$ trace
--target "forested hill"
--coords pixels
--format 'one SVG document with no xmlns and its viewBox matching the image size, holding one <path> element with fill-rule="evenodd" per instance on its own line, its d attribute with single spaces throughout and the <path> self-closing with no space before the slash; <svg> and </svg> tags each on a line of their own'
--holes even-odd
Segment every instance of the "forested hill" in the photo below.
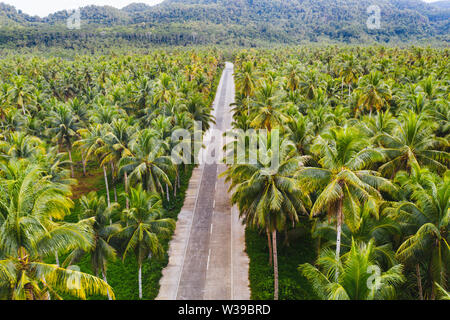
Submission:
<svg viewBox="0 0 450 320">
<path fill-rule="evenodd" d="M 66 27 L 67 19 L 73 12 L 60 11 L 43 18 L 29 16 L 8 5 L 0 4 L 0 44 L 8 47 L 44 45 L 84 46 L 89 47 L 91 43 L 109 45 L 112 39 L 121 42 L 131 42 L 142 45 L 151 44 L 222 44 L 255 45 L 266 43 L 294 43 L 336 41 L 360 43 L 370 41 L 388 42 L 421 40 L 430 38 L 449 42 L 450 11 L 449 0 L 428 4 L 418 0 L 238 0 L 167 0 L 156 6 L 134 3 L 120 10 L 109 6 L 89 6 L 81 9 L 81 30 L 71 30 Z M 367 28 L 366 22 L 369 17 L 367 8 L 375 3 L 381 8 L 381 28 L 373 30 Z"/>
</svg>

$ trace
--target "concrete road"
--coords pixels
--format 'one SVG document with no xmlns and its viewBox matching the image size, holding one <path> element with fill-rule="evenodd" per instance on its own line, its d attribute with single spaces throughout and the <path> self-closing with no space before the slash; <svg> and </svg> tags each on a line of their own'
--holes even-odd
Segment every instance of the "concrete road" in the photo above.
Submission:
<svg viewBox="0 0 450 320">
<path fill-rule="evenodd" d="M 185 202 L 178 219 L 176 231 L 170 245 L 168 266 L 163 270 L 163 274 L 158 300 L 250 300 L 250 293 L 248 279 L 248 258 L 245 252 L 245 239 L 244 228 L 239 218 L 237 209 L 231 206 L 230 197 L 227 192 L 228 188 L 223 179 L 217 176 L 226 169 L 225 165 L 216 162 L 211 164 L 202 163 L 194 172 L 187 193 Z M 213 107 L 213 113 L 216 118 L 216 123 L 212 129 L 224 131 L 231 128 L 232 116 L 230 104 L 234 102 L 234 93 L 233 64 L 227 63 L 220 82 Z M 214 155 L 213 147 L 215 140 L 208 131 L 203 141 L 206 147 L 202 152 Z"/>
</svg>

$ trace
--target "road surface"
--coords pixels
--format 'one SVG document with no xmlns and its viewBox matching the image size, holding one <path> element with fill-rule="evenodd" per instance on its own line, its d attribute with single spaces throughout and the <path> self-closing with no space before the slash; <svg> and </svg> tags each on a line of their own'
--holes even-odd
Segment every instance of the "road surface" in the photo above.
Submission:
<svg viewBox="0 0 450 320">
<path fill-rule="evenodd" d="M 228 188 L 223 179 L 218 177 L 226 168 L 224 164 L 215 162 L 211 164 L 204 163 L 195 169 L 188 188 L 184 205 L 179 215 L 175 234 L 170 244 L 168 265 L 163 271 L 163 276 L 160 282 L 161 287 L 157 300 L 250 300 L 250 293 L 248 279 L 248 258 L 245 252 L 245 233 L 244 228 L 238 216 L 237 208 L 231 206 L 230 197 L 227 192 Z M 232 63 L 227 63 L 221 78 L 213 106 L 213 113 L 216 119 L 216 123 L 212 128 L 223 131 L 231 128 L 232 114 L 230 104 L 234 102 L 235 93 Z M 215 154 L 211 150 L 214 140 L 210 135 L 211 130 L 205 135 L 204 142 L 206 148 L 201 152 Z"/>
</svg>

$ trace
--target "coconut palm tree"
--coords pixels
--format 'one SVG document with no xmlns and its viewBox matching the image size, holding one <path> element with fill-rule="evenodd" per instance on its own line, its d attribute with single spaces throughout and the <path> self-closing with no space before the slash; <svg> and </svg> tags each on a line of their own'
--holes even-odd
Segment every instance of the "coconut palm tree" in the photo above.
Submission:
<svg viewBox="0 0 450 320">
<path fill-rule="evenodd" d="M 106 135 L 104 127 L 100 124 L 97 124 L 85 129 L 80 129 L 78 132 L 81 137 L 81 139 L 75 142 L 74 146 L 78 147 L 79 146 L 83 155 L 84 160 L 83 167 L 85 172 L 86 163 L 90 158 L 95 156 L 99 161 L 103 170 L 106 190 L 108 206 L 111 204 L 109 191 L 109 187 L 106 166 L 104 162 L 102 162 L 101 157 L 105 155 L 97 151 L 105 151 L 104 147 L 106 143 Z"/>
<path fill-rule="evenodd" d="M 130 144 L 130 154 L 122 158 L 119 163 L 121 171 L 130 173 L 129 178 L 133 179 L 135 178 L 143 184 L 148 191 L 165 193 L 161 183 L 163 182 L 172 187 L 169 177 L 169 174 L 173 168 L 173 165 L 170 157 L 164 154 L 168 148 L 164 145 L 167 143 L 159 138 L 159 133 L 154 130 L 146 129 L 135 134 L 135 137 Z"/>
<path fill-rule="evenodd" d="M 255 109 L 250 125 L 256 129 L 266 129 L 270 132 L 274 127 L 278 127 L 282 128 L 285 122 L 289 121 L 289 118 L 284 113 L 284 105 L 281 99 L 281 92 L 276 88 L 276 84 L 265 81 L 257 90 L 254 99 L 255 100 L 253 108 Z"/>
<path fill-rule="evenodd" d="M 200 122 L 202 126 L 202 131 L 206 131 L 209 130 L 210 126 L 215 123 L 213 115 L 210 113 L 210 109 L 205 103 L 203 97 L 199 94 L 194 94 L 189 97 L 185 104 L 186 110 L 191 116 L 192 119 L 197 122 Z"/>
<path fill-rule="evenodd" d="M 397 125 L 397 122 L 390 111 L 386 110 L 387 111 L 379 111 L 374 115 L 368 115 L 364 116 L 359 124 L 361 128 L 368 136 L 373 138 L 377 137 L 381 134 L 391 134 Z"/>
<path fill-rule="evenodd" d="M 49 114 L 49 123 L 48 134 L 55 139 L 60 147 L 64 144 L 66 145 L 68 154 L 69 156 L 71 172 L 71 177 L 74 178 L 74 169 L 72 155 L 72 139 L 77 136 L 77 131 L 79 128 L 79 124 L 71 109 L 67 105 L 61 104 L 55 107 Z"/>
<path fill-rule="evenodd" d="M 136 188 L 130 188 L 129 193 L 125 195 L 129 198 L 130 208 L 123 211 L 124 218 L 127 224 L 121 231 L 115 234 L 117 237 L 126 239 L 126 247 L 123 256 L 123 260 L 133 250 L 138 263 L 138 275 L 139 297 L 141 300 L 143 296 L 142 287 L 142 266 L 145 260 L 150 257 L 161 257 L 164 253 L 164 249 L 159 239 L 170 236 L 175 227 L 175 221 L 168 218 L 164 218 L 164 214 L 161 197 L 156 193 L 148 193 L 142 188 L 141 184 Z"/>
<path fill-rule="evenodd" d="M 308 263 L 300 265 L 298 269 L 304 277 L 306 277 L 316 293 L 321 299 L 328 300 L 372 300 L 395 299 L 395 288 L 406 280 L 402 274 L 403 266 L 398 264 L 381 273 L 381 267 L 376 261 L 374 251 L 374 245 L 373 241 L 358 243 L 352 239 L 351 250 L 342 257 L 342 261 L 338 263 L 333 258 L 333 251 L 324 249 L 317 261 L 318 268 Z M 338 277 L 334 276 L 338 273 Z"/>
<path fill-rule="evenodd" d="M 235 78 L 237 89 L 245 98 L 246 103 L 247 107 L 247 116 L 251 115 L 250 114 L 250 98 L 254 95 L 255 87 L 255 80 L 256 74 L 255 76 L 254 66 L 252 61 L 246 61 L 242 66 L 236 74 L 236 80 Z"/>
<path fill-rule="evenodd" d="M 388 103 L 391 98 L 391 91 L 389 87 L 383 80 L 383 76 L 381 72 L 377 71 L 374 71 L 369 74 L 365 76 L 361 77 L 358 85 L 360 89 L 361 93 L 360 98 L 357 104 L 367 108 L 371 113 L 374 109 L 379 111 Z"/>
<path fill-rule="evenodd" d="M 54 253 L 65 253 L 79 249 L 89 250 L 93 241 L 91 224 L 86 221 L 74 224 L 53 221 L 63 218 L 73 205 L 72 201 L 68 198 L 69 192 L 67 187 L 49 181 L 42 169 L 35 165 L 29 165 L 26 160 L 10 162 L 6 165 L 0 165 L 4 176 L 0 181 L 0 189 L 3 196 L 0 200 L 0 271 L 0 286 L 2 295 L 8 299 L 48 299 L 52 296 L 61 298 L 60 293 L 65 293 L 84 299 L 91 294 L 99 294 L 106 295 L 108 290 L 114 298 L 112 289 L 103 281 L 93 276 L 75 270 L 64 268 L 43 261 Z"/>
<path fill-rule="evenodd" d="M 23 115 L 25 116 L 26 115 L 26 111 L 25 107 L 32 99 L 32 94 L 30 88 L 30 87 L 26 82 L 26 78 L 23 76 L 16 76 L 13 80 L 13 86 L 11 92 L 11 99 L 14 104 L 19 108 L 22 109 Z"/>
<path fill-rule="evenodd" d="M 160 74 L 159 78 L 155 83 L 154 89 L 153 100 L 154 105 L 159 106 L 163 106 L 164 110 L 163 111 L 163 115 L 166 115 L 166 104 L 169 100 L 174 91 L 173 84 L 171 77 L 167 74 L 165 73 L 161 73 L 163 74 Z"/>
<path fill-rule="evenodd" d="M 224 173 L 227 181 L 231 181 L 230 189 L 233 193 L 231 200 L 233 204 L 237 204 L 247 226 L 258 228 L 267 232 L 269 248 L 269 257 L 273 255 L 274 279 L 274 299 L 278 301 L 278 269 L 277 246 L 277 231 L 283 231 L 290 223 L 293 227 L 299 220 L 299 215 L 306 214 L 311 203 L 309 197 L 304 194 L 299 187 L 298 181 L 292 177 L 302 164 L 302 159 L 294 156 L 296 150 L 294 145 L 289 140 L 281 140 L 278 147 L 274 132 L 268 135 L 267 144 L 258 151 L 258 161 L 254 164 L 236 164 L 232 166 Z M 279 156 L 279 164 L 274 158 Z"/>
<path fill-rule="evenodd" d="M 152 95 L 153 90 L 153 86 L 152 82 L 149 78 L 142 76 L 141 75 L 138 79 L 134 93 L 134 98 L 135 96 L 134 103 L 140 108 L 138 109 L 143 109 L 147 106 L 149 97 Z"/>
<path fill-rule="evenodd" d="M 43 141 L 36 137 L 28 135 L 25 132 L 19 131 L 17 132 L 13 132 L 6 136 L 6 141 L 0 141 L 0 148 L 2 154 L 7 158 L 22 159 L 30 159 L 44 153 L 45 149 L 43 145 Z"/>
<path fill-rule="evenodd" d="M 396 254 L 399 259 L 408 262 L 415 261 L 419 293 L 420 298 L 429 297 L 433 300 L 436 296 L 436 289 L 435 282 L 446 290 L 448 268 L 450 264 L 450 249 L 449 245 L 450 241 L 449 227 L 450 215 L 450 181 L 448 173 L 443 179 L 435 176 L 427 180 L 425 186 L 417 183 L 412 185 L 413 181 L 404 181 L 403 187 L 407 188 L 412 191 L 409 201 L 402 201 L 395 204 L 393 210 L 390 210 L 392 218 L 399 222 L 407 235 L 406 239 L 399 247 Z M 421 273 L 420 267 L 422 263 L 426 269 L 425 273 L 430 280 L 430 292 L 422 292 Z"/>
<path fill-rule="evenodd" d="M 294 143 L 299 154 L 302 155 L 306 154 L 306 152 L 313 138 L 312 133 L 312 123 L 308 121 L 306 117 L 300 114 L 290 121 L 287 122 L 286 126 L 288 138 Z"/>
<path fill-rule="evenodd" d="M 426 165 L 440 171 L 446 170 L 448 164 L 450 160 L 450 154 L 438 148 L 448 146 L 448 140 L 436 138 L 433 134 L 433 130 L 432 125 L 423 114 L 418 115 L 411 111 L 401 113 L 400 121 L 391 134 L 384 132 L 377 136 L 376 140 L 384 147 L 384 151 L 389 160 L 379 168 L 381 172 L 389 176 L 394 177 L 395 173 L 400 170 L 405 170 L 410 171 L 413 164 Z"/>
<path fill-rule="evenodd" d="M 117 202 L 107 206 L 104 196 L 99 197 L 96 192 L 91 192 L 88 194 L 83 196 L 80 200 L 81 210 L 80 220 L 87 219 L 93 219 L 93 224 L 94 242 L 89 251 L 77 250 L 72 253 L 66 260 L 73 264 L 73 262 L 78 260 L 88 252 L 90 256 L 91 265 L 95 275 L 98 277 L 100 271 L 101 272 L 104 282 L 107 283 L 107 265 L 109 261 L 114 261 L 116 257 L 116 251 L 109 243 L 110 237 L 121 230 L 121 225 L 118 223 L 112 223 L 113 216 L 118 213 L 120 207 Z M 113 298 L 108 290 L 108 298 L 111 299 Z"/>
<path fill-rule="evenodd" d="M 350 230 L 356 230 L 361 222 L 358 213 L 358 208 L 370 198 L 382 199 L 379 190 L 391 191 L 394 187 L 390 181 L 379 176 L 376 171 L 368 170 L 373 163 L 383 160 L 383 155 L 379 150 L 371 148 L 369 140 L 356 127 L 342 128 L 337 127 L 329 130 L 318 137 L 312 147 L 312 151 L 318 158 L 320 167 L 306 167 L 299 170 L 297 177 L 304 192 L 319 192 L 310 213 L 312 217 L 324 212 L 335 216 L 337 228 L 335 260 L 339 262 L 340 256 L 341 234 L 342 223 L 346 223 Z M 337 269 L 336 280 L 339 277 Z"/>
<path fill-rule="evenodd" d="M 364 204 L 357 209 L 357 213 L 360 218 L 360 223 L 356 229 L 351 229 L 344 223 L 342 227 L 341 244 L 342 252 L 349 252 L 353 239 L 358 242 L 363 242 L 367 243 L 372 239 L 374 242 L 374 255 L 378 262 L 388 266 L 393 266 L 396 262 L 393 247 L 397 245 L 395 239 L 401 236 L 401 229 L 399 224 L 388 215 L 383 213 L 383 208 L 389 205 L 383 201 L 377 201 L 370 197 Z M 317 220 L 313 229 L 313 236 L 319 239 L 318 253 L 321 247 L 328 247 L 336 245 L 336 229 L 330 222 Z"/>
<path fill-rule="evenodd" d="M 342 79 L 349 87 L 349 95 L 350 93 L 350 86 L 358 80 L 359 76 L 362 72 L 362 70 L 360 66 L 357 58 L 352 54 L 344 55 L 343 55 L 339 65 L 340 72 L 339 73 L 342 78 Z"/>
<path fill-rule="evenodd" d="M 137 133 L 137 128 L 134 126 L 130 126 L 125 120 L 121 119 L 116 119 L 108 126 L 107 133 L 107 143 L 108 147 L 105 151 L 103 162 L 107 163 L 108 161 L 114 164 L 113 167 L 117 170 L 113 170 L 113 179 L 117 176 L 119 169 L 119 163 L 121 158 L 130 155 L 129 146 L 131 142 L 133 137 Z M 123 173 L 124 177 L 124 182 L 125 192 L 128 192 L 128 174 L 125 170 Z M 113 181 L 114 193 L 116 203 L 117 199 L 115 181 Z M 128 209 L 128 199 L 126 199 L 126 206 Z"/>
</svg>

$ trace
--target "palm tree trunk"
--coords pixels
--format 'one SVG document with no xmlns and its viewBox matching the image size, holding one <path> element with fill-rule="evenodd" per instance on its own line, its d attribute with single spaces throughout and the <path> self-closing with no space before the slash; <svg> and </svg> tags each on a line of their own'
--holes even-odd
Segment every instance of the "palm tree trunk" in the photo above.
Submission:
<svg viewBox="0 0 450 320">
<path fill-rule="evenodd" d="M 124 172 L 124 181 L 125 193 L 128 193 L 128 179 L 127 172 Z M 129 200 L 127 195 L 126 200 L 126 209 L 129 209 Z"/>
<path fill-rule="evenodd" d="M 247 112 L 247 116 L 250 116 L 250 110 L 249 101 L 249 97 L 247 94 L 247 110 L 248 108 Z"/>
<path fill-rule="evenodd" d="M 59 252 L 55 251 L 55 260 L 58 267 L 60 266 L 60 263 L 58 253 Z"/>
<path fill-rule="evenodd" d="M 339 263 L 340 257 L 341 238 L 342 218 L 342 200 L 338 200 L 337 223 L 337 228 L 336 247 L 336 262 Z M 335 276 L 336 282 L 337 282 L 339 275 L 339 268 L 338 269 L 337 267 Z"/>
<path fill-rule="evenodd" d="M 272 233 L 273 251 L 273 256 L 274 276 L 274 300 L 278 300 L 279 293 L 278 274 L 278 267 L 277 250 L 277 246 L 276 231 L 275 229 Z"/>
<path fill-rule="evenodd" d="M 110 162 L 112 176 L 112 180 L 114 195 L 115 202 L 119 201 L 118 200 L 117 196 L 116 179 L 114 178 L 115 176 L 115 167 L 113 162 Z"/>
<path fill-rule="evenodd" d="M 169 188 L 167 182 L 166 185 L 166 193 L 167 201 L 169 202 L 170 201 Z"/>
<path fill-rule="evenodd" d="M 271 266 L 273 265 L 272 261 L 273 255 L 272 247 L 272 243 L 269 230 L 267 228 L 266 230 L 267 237 L 269 252 L 269 265 Z"/>
<path fill-rule="evenodd" d="M 68 152 L 70 163 L 71 173 L 71 177 L 74 178 L 74 169 L 73 165 L 72 156 L 71 148 L 69 146 L 68 151 Z"/>
<path fill-rule="evenodd" d="M 104 282 L 108 284 L 105 270 L 102 270 L 102 274 Z M 107 290 L 107 295 L 109 300 L 112 300 L 112 298 L 108 289 Z"/>
<path fill-rule="evenodd" d="M 83 172 L 83 176 L 85 177 L 87 173 L 86 172 L 86 160 L 83 154 L 83 153 L 81 154 L 82 160 Z"/>
<path fill-rule="evenodd" d="M 420 272 L 420 267 L 418 263 L 417 262 L 416 266 L 417 286 L 418 284 L 419 298 L 421 300 L 423 300 L 423 293 L 421 277 Z"/>
<path fill-rule="evenodd" d="M 108 207 L 111 204 L 110 199 L 109 188 L 107 174 L 106 167 L 104 166 L 102 166 L 104 174 L 105 185 L 106 187 L 107 199 Z"/>
<path fill-rule="evenodd" d="M 118 201 L 117 190 L 115 183 L 113 185 L 114 196 L 114 200 L 117 204 Z"/>
<path fill-rule="evenodd" d="M 139 298 L 142 299 L 142 267 L 143 266 L 139 265 L 138 277 L 139 289 Z"/>
</svg>

